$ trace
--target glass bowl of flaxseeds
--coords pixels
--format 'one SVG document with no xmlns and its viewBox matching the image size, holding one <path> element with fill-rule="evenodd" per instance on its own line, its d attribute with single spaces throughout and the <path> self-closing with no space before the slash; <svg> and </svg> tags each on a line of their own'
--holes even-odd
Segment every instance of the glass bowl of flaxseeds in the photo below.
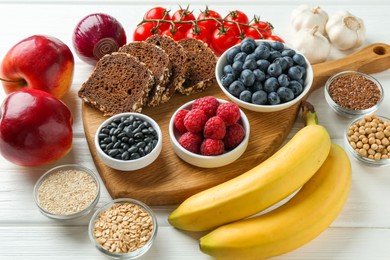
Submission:
<svg viewBox="0 0 390 260">
<path fill-rule="evenodd" d="M 144 203 L 140 201 L 128 198 L 120 198 L 108 202 L 95 212 L 90 221 L 89 226 L 89 235 L 90 239 L 97 249 L 105 255 L 114 259 L 135 259 L 145 254 L 151 247 L 156 237 L 158 228 L 157 223 L 157 218 L 151 209 Z"/>
<path fill-rule="evenodd" d="M 390 166 L 390 118 L 373 114 L 369 114 L 352 120 L 345 131 L 344 137 L 345 145 L 347 149 L 353 157 L 369 166 Z"/>
<path fill-rule="evenodd" d="M 353 118 L 373 113 L 378 109 L 384 97 L 384 91 L 379 81 L 370 75 L 355 71 L 345 71 L 336 74 L 328 79 L 325 85 L 325 99 L 331 108 L 340 115 L 349 118 Z"/>
<path fill-rule="evenodd" d="M 100 194 L 100 186 L 98 176 L 91 170 L 83 166 L 75 164 L 67 164 L 55 167 L 49 170 L 40 177 L 36 183 L 34 189 L 34 197 L 36 204 L 41 212 L 47 217 L 58 220 L 70 220 L 84 216 L 90 213 L 94 208 L 99 200 Z"/>
</svg>

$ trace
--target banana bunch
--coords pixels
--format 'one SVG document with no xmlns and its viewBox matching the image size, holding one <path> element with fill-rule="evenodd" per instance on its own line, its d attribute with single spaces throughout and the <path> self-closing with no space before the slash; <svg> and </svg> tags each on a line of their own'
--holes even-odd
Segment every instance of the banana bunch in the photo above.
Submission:
<svg viewBox="0 0 390 260">
<path fill-rule="evenodd" d="M 313 107 L 306 101 L 303 106 L 303 115 L 307 125 L 303 128 L 283 147 L 271 157 L 251 170 L 231 180 L 199 193 L 189 198 L 170 214 L 168 221 L 177 228 L 185 230 L 196 231 L 214 230 L 200 239 L 200 247 L 201 251 L 214 257 L 224 259 L 261 259 L 286 253 L 303 245 L 313 239 L 329 226 L 337 216 L 345 203 L 349 194 L 352 172 L 349 158 L 341 147 L 335 144 L 331 144 L 330 138 L 325 128 L 317 124 L 317 118 Z M 299 191 L 287 202 L 281 206 L 267 213 L 253 217 L 257 213 L 280 201 L 297 190 Z"/>
<path fill-rule="evenodd" d="M 265 214 L 219 227 L 200 239 L 200 247 L 201 251 L 218 259 L 263 259 L 289 252 L 305 244 L 316 237 L 328 227 L 338 215 L 346 201 L 350 191 L 352 171 L 349 158 L 343 149 L 336 144 L 332 144 L 328 157 L 316 174 L 287 202 L 278 208 Z"/>
<path fill-rule="evenodd" d="M 221 184 L 196 194 L 186 200 L 176 209 L 169 215 L 168 219 L 171 225 L 182 230 L 193 231 L 206 231 L 231 222 L 246 218 L 263 210 L 271 206 L 295 192 L 305 183 L 310 179 L 323 163 L 327 157 L 330 149 L 331 143 L 330 137 L 326 129 L 322 126 L 317 124 L 317 118 L 315 113 L 304 113 L 304 117 L 306 121 L 306 126 L 297 132 L 290 141 L 272 156 L 257 166 L 239 176 Z"/>
</svg>

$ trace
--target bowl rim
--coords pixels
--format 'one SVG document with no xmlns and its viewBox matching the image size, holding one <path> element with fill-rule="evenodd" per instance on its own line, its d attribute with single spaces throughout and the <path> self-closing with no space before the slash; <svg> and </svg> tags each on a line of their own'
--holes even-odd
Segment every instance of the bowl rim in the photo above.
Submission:
<svg viewBox="0 0 390 260">
<path fill-rule="evenodd" d="M 293 48 L 289 44 L 283 43 L 285 47 L 292 49 L 297 53 L 303 56 L 307 64 L 306 71 L 306 75 L 302 92 L 296 97 L 294 99 L 287 102 L 276 105 L 259 105 L 243 101 L 229 93 L 222 85 L 221 80 L 223 69 L 223 67 L 226 63 L 226 58 L 227 52 L 231 49 L 237 47 L 242 43 L 238 43 L 225 51 L 219 58 L 217 62 L 215 70 L 216 80 L 218 85 L 223 92 L 230 100 L 244 108 L 252 111 L 261 112 L 273 112 L 283 110 L 288 108 L 294 105 L 304 98 L 309 92 L 312 87 L 313 80 L 314 74 L 313 69 L 311 64 L 303 53 Z M 255 43 L 266 42 L 276 42 L 271 40 L 257 39 Z"/>
<path fill-rule="evenodd" d="M 96 205 L 100 198 L 101 188 L 100 182 L 98 177 L 96 173 L 90 169 L 82 165 L 78 164 L 65 164 L 56 166 L 46 171 L 36 182 L 34 186 L 33 193 L 34 200 L 41 213 L 46 216 L 53 219 L 60 220 L 69 220 L 78 218 L 86 215 L 90 213 Z M 55 214 L 48 211 L 41 207 L 38 197 L 39 189 L 43 182 L 46 178 L 62 169 L 78 169 L 83 171 L 92 177 L 96 184 L 97 188 L 96 196 L 87 207 L 80 211 L 72 214 L 64 215 Z"/>
<path fill-rule="evenodd" d="M 152 118 L 144 114 L 137 112 L 122 112 L 124 113 L 119 113 L 109 117 L 104 122 L 100 124 L 95 133 L 94 138 L 95 148 L 98 155 L 102 160 L 106 160 L 119 165 L 134 165 L 134 167 L 131 167 L 131 170 L 136 170 L 145 167 L 144 164 L 140 164 L 140 162 L 144 162 L 152 157 L 156 156 L 149 164 L 153 162 L 158 156 L 161 150 L 162 144 L 162 132 L 160 127 L 156 121 Z M 99 140 L 98 136 L 102 128 L 110 123 L 115 119 L 119 117 L 126 116 L 130 116 L 132 115 L 137 116 L 150 123 L 157 133 L 158 138 L 157 143 L 150 153 L 144 156 L 137 159 L 129 160 L 122 160 L 111 157 L 105 153 L 101 148 L 99 144 Z M 124 167 L 115 167 L 115 169 L 121 169 Z"/>
<path fill-rule="evenodd" d="M 362 156 L 356 151 L 355 151 L 349 143 L 348 132 L 350 127 L 367 116 L 369 115 L 362 115 L 361 117 L 355 118 L 348 123 L 347 127 L 344 131 L 344 143 L 348 151 L 353 157 L 359 161 L 363 162 L 365 165 L 370 166 L 376 167 L 385 166 L 390 166 L 390 158 L 377 160 L 371 159 L 367 157 Z M 390 124 L 390 118 L 385 116 L 379 115 L 375 115 L 379 118 L 383 120 L 383 119 L 389 122 Z"/>
<path fill-rule="evenodd" d="M 245 134 L 244 138 L 238 146 L 231 150 L 224 153 L 220 155 L 212 156 L 207 156 L 193 153 L 183 148 L 179 143 L 177 138 L 178 132 L 174 126 L 174 119 L 178 112 L 183 109 L 187 109 L 192 106 L 195 101 L 196 100 L 192 100 L 181 105 L 174 113 L 171 117 L 168 128 L 169 128 L 169 134 L 172 145 L 188 156 L 195 158 L 199 160 L 208 161 L 214 161 L 218 159 L 223 159 L 231 155 L 234 150 L 243 149 L 243 152 L 235 159 L 233 161 L 239 158 L 245 151 L 248 144 L 250 133 L 250 124 L 248 118 L 240 106 L 240 118 L 241 124 L 245 130 Z M 221 103 L 226 103 L 231 102 L 223 99 L 215 98 Z M 232 163 L 227 161 L 226 161 L 224 165 L 217 166 L 213 166 L 212 168 L 216 167 L 220 167 Z M 199 167 L 206 168 L 205 166 L 201 166 L 196 164 L 191 164 Z"/>
<path fill-rule="evenodd" d="M 88 235 L 90 240 L 94 245 L 97 250 L 108 256 L 113 258 L 126 259 L 134 259 L 139 257 L 145 254 L 149 250 L 153 243 L 157 235 L 158 231 L 158 223 L 156 214 L 153 211 L 147 204 L 139 200 L 134 199 L 130 198 L 118 198 L 107 202 L 95 211 L 89 222 L 88 227 Z M 153 226 L 152 234 L 150 238 L 142 247 L 137 249 L 137 250 L 125 253 L 114 253 L 109 251 L 105 249 L 97 242 L 93 233 L 94 228 L 94 224 L 100 213 L 108 209 L 114 205 L 120 203 L 131 203 L 139 206 L 143 208 L 150 215 L 152 220 Z"/>
<path fill-rule="evenodd" d="M 330 77 L 326 82 L 324 87 L 325 97 L 326 100 L 332 109 L 339 114 L 344 116 L 351 117 L 349 118 L 358 116 L 367 115 L 374 112 L 378 109 L 384 98 L 384 90 L 382 84 L 374 77 L 368 74 L 357 71 L 351 70 L 346 70 L 337 73 Z M 361 110 L 355 110 L 346 108 L 336 103 L 332 98 L 329 92 L 329 87 L 334 80 L 339 77 L 348 74 L 357 74 L 363 76 L 368 79 L 375 83 L 378 88 L 380 92 L 381 96 L 377 103 L 371 107 Z"/>
</svg>

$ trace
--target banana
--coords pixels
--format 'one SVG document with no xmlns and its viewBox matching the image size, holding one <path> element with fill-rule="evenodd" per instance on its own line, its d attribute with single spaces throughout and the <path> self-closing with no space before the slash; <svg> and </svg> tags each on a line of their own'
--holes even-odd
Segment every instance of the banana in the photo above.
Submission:
<svg viewBox="0 0 390 260">
<path fill-rule="evenodd" d="M 257 166 L 239 176 L 221 184 L 205 190 L 192 196 L 187 199 L 169 215 L 168 220 L 172 226 L 181 229 L 191 231 L 204 231 L 238 220 L 242 219 L 257 213 L 273 205 L 294 192 L 298 189 L 311 178 L 324 162 L 330 150 L 331 142 L 328 132 L 323 126 L 317 124 L 317 118 L 315 112 L 304 110 L 303 114 L 307 125 L 297 132 L 290 141 L 272 156 Z"/>
<path fill-rule="evenodd" d="M 265 214 L 221 226 L 200 239 L 200 247 L 201 251 L 218 259 L 263 259 L 289 252 L 307 243 L 326 229 L 336 218 L 346 201 L 350 191 L 352 171 L 349 158 L 343 149 L 336 144 L 332 144 L 330 152 L 325 162 L 314 176 L 287 202 L 281 206 Z"/>
</svg>

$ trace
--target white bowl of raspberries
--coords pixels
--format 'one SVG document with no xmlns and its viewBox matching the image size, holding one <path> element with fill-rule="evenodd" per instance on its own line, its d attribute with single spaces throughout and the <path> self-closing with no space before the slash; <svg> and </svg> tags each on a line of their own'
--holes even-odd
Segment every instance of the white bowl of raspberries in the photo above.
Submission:
<svg viewBox="0 0 390 260">
<path fill-rule="evenodd" d="M 244 113 L 237 104 L 210 96 L 206 96 L 194 100 L 187 103 L 178 108 L 171 118 L 169 125 L 169 133 L 171 142 L 174 150 L 179 157 L 186 162 L 195 166 L 206 168 L 210 168 L 221 167 L 231 163 L 239 158 L 245 151 L 247 147 L 250 133 L 250 127 L 248 119 Z"/>
</svg>

